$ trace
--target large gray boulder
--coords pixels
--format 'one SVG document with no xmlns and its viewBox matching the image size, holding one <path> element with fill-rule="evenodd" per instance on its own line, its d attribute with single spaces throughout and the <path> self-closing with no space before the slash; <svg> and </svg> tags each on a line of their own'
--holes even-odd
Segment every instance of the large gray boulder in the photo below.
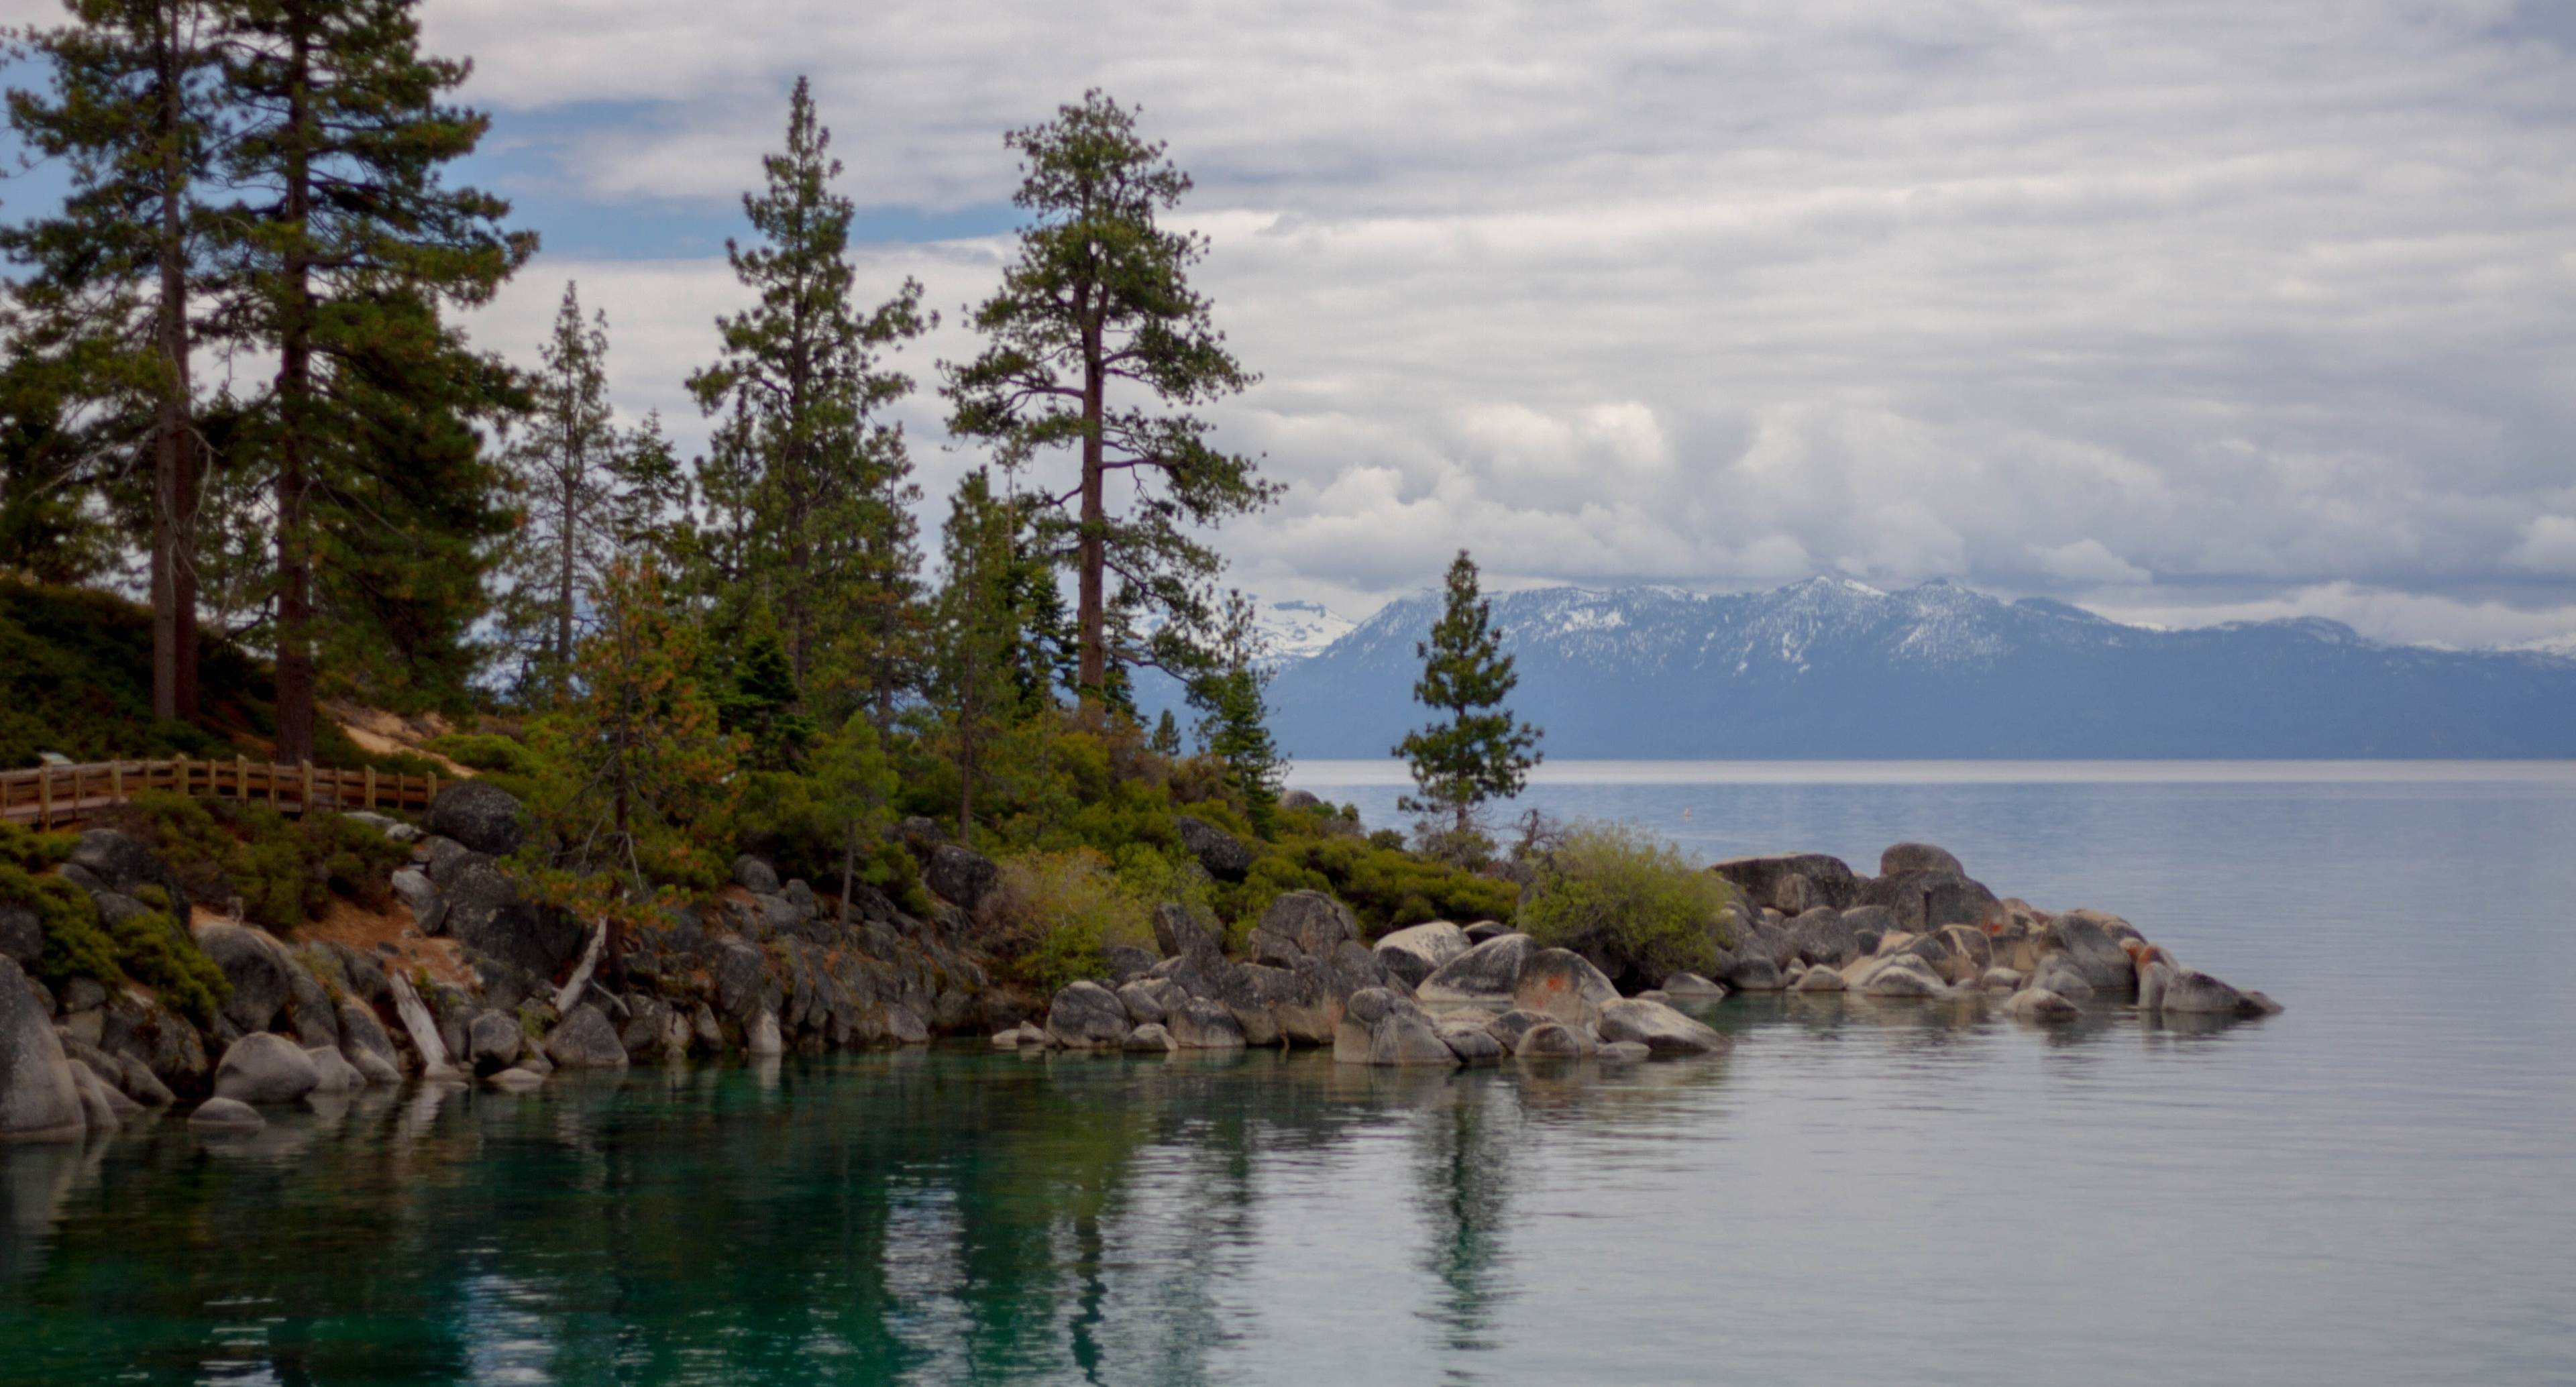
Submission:
<svg viewBox="0 0 2576 1387">
<path fill-rule="evenodd" d="M 1176 903 L 1164 903 L 1154 908 L 1153 927 L 1157 945 L 1168 960 L 1199 953 L 1222 954 L 1221 934 L 1215 926 L 1194 915 L 1185 907 Z"/>
<path fill-rule="evenodd" d="M 1590 1055 L 1598 1048 L 1596 1042 L 1585 1032 L 1558 1021 L 1548 1020 L 1531 1027 L 1520 1035 L 1514 1052 L 1517 1057 L 1528 1059 L 1570 1059 Z"/>
<path fill-rule="evenodd" d="M 1605 1041 L 1642 1043 L 1657 1055 L 1717 1054 L 1729 1048 L 1729 1042 L 1715 1030 L 1662 1003 L 1643 999 L 1614 999 L 1599 1007 L 1598 1033 Z"/>
<path fill-rule="evenodd" d="M 1964 868 L 1959 859 L 1947 851 L 1934 845 L 1917 842 L 1902 842 L 1885 849 L 1880 860 L 1879 875 L 1886 876 L 1919 871 L 1940 871 L 1965 876 Z"/>
<path fill-rule="evenodd" d="M 588 932 L 570 913 L 523 898 L 518 883 L 487 858 L 463 863 L 444 888 L 447 932 L 468 948 L 542 976 L 552 976 L 576 956 Z"/>
<path fill-rule="evenodd" d="M 1838 968 L 1863 955 L 1856 933 L 1845 920 L 1843 912 L 1830 907 L 1818 907 L 1794 918 L 1788 923 L 1789 945 L 1798 961 Z"/>
<path fill-rule="evenodd" d="M 462 780 L 443 787 L 429 809 L 426 827 L 431 834 L 446 837 L 476 852 L 501 857 L 516 851 L 523 841 L 522 807 L 516 798 L 484 780 Z"/>
<path fill-rule="evenodd" d="M 232 989 L 220 1008 L 223 1018 L 244 1033 L 266 1030 L 296 992 L 290 977 L 300 971 L 284 946 L 262 928 L 218 922 L 196 924 L 191 933 L 198 946 L 224 974 Z"/>
<path fill-rule="evenodd" d="M 0 1140 L 18 1141 L 78 1139 L 86 1127 L 82 1096 L 55 1028 L 37 1003 L 22 970 L 14 960 L 0 959 Z"/>
<path fill-rule="evenodd" d="M 1142 977 L 1126 982 L 1117 989 L 1118 998 L 1132 1021 L 1138 1024 L 1163 1023 L 1169 1015 L 1185 1007 L 1191 996 L 1179 984 L 1167 978 Z"/>
<path fill-rule="evenodd" d="M 446 907 L 440 892 L 427 873 L 415 867 L 406 866 L 391 873 L 390 883 L 393 893 L 411 912 L 416 927 L 423 935 L 436 935 L 443 931 Z"/>
<path fill-rule="evenodd" d="M 1190 815 L 1178 815 L 1175 820 L 1176 831 L 1182 845 L 1210 876 L 1222 881 L 1242 881 L 1256 859 L 1253 849 L 1231 833 L 1215 825 Z"/>
<path fill-rule="evenodd" d="M 781 885 L 777 872 L 767 861 L 750 854 L 737 855 L 732 868 L 732 876 L 735 883 L 756 894 L 767 895 L 780 893 Z"/>
<path fill-rule="evenodd" d="M 328 1047 L 312 1047 L 307 1050 L 308 1058 L 313 1062 L 318 1081 L 312 1092 L 318 1094 L 334 1094 L 354 1092 L 366 1086 L 368 1080 L 337 1049 Z"/>
<path fill-rule="evenodd" d="M 212 1070 L 203 1035 L 193 1023 L 163 1004 L 121 990 L 110 996 L 103 1010 L 100 1049 L 136 1060 L 173 1092 L 191 1095 L 205 1091 Z"/>
<path fill-rule="evenodd" d="M 1951 870 L 1913 870 L 1873 878 L 1861 885 L 1858 904 L 1884 906 L 1892 913 L 1899 928 L 1915 933 L 1931 933 L 1950 923 L 1979 926 L 2007 915 L 1999 899 L 1982 884 Z"/>
<path fill-rule="evenodd" d="M 144 844 L 118 830 L 101 828 L 85 831 L 67 862 L 65 874 L 79 881 L 84 874 L 111 892 L 135 897 L 144 886 L 157 886 L 167 895 L 173 917 L 184 924 L 190 917 L 192 903 L 174 871 Z"/>
<path fill-rule="evenodd" d="M 1434 1025 L 1417 1011 L 1397 1010 L 1383 1017 L 1372 1030 L 1370 1064 L 1384 1067 L 1450 1067 L 1459 1063 L 1459 1055 L 1441 1037 Z"/>
<path fill-rule="evenodd" d="M 1207 1050 L 1242 1049 L 1246 1044 L 1246 1033 L 1231 1009 L 1220 1002 L 1205 998 L 1191 997 L 1178 1010 L 1168 1013 L 1164 1025 L 1180 1048 Z"/>
<path fill-rule="evenodd" d="M 1847 990 L 1847 982 L 1843 974 L 1833 967 L 1819 965 L 1808 968 L 1788 990 L 1804 994 L 1839 993 Z"/>
<path fill-rule="evenodd" d="M 1506 1052 L 1485 1027 L 1465 1018 L 1439 1022 L 1435 1029 L 1439 1037 L 1461 1062 L 1472 1062 L 1501 1058 Z"/>
<path fill-rule="evenodd" d="M 546 1036 L 544 1048 L 548 1058 L 560 1069 L 622 1069 L 630 1064 L 627 1053 L 614 1025 L 595 1005 L 585 1002 L 574 1007 Z"/>
<path fill-rule="evenodd" d="M 1121 1047 L 1128 1052 L 1150 1053 L 1167 1053 L 1181 1048 L 1165 1026 L 1158 1023 L 1147 1023 L 1137 1027 L 1129 1033 Z"/>
<path fill-rule="evenodd" d="M 974 913 L 999 883 L 1001 871 L 989 858 L 957 844 L 941 843 L 930 849 L 922 868 L 922 881 L 933 893 L 970 914 Z"/>
<path fill-rule="evenodd" d="M 2056 953 L 2045 956 L 2030 980 L 2030 989 L 2048 991 L 2066 997 L 2089 997 L 2097 991 L 2086 974 L 2066 953 Z"/>
<path fill-rule="evenodd" d="M 1882 998 L 1933 998 L 1947 995 L 1947 985 L 1930 964 L 1917 955 L 1905 954 L 1883 960 L 1870 973 L 1860 990 L 1867 996 Z"/>
<path fill-rule="evenodd" d="M 2037 943 L 2043 958 L 2058 957 L 2092 990 L 2126 996 L 2135 986 L 2137 969 L 2121 941 L 2136 934 L 2126 921 L 2102 911 L 2073 910 L 2047 918 L 2038 931 Z"/>
<path fill-rule="evenodd" d="M 1514 996 L 1524 964 L 1535 950 L 1535 943 L 1526 934 L 1510 933 L 1476 944 L 1439 967 L 1416 987 L 1416 996 L 1424 1003 L 1501 1002 Z"/>
<path fill-rule="evenodd" d="M 1617 988 L 1603 972 L 1580 955 L 1564 948 L 1547 948 L 1528 955 L 1513 990 L 1513 1007 L 1543 1013 L 1565 1022 L 1590 1025 L 1596 1021 L 1604 1006 L 1619 999 Z"/>
<path fill-rule="evenodd" d="M 1736 991 L 1750 993 L 1780 992 L 1788 985 L 1781 969 L 1770 957 L 1756 954 L 1736 957 L 1721 970 L 1721 976 L 1726 986 Z"/>
<path fill-rule="evenodd" d="M 1067 1049 L 1116 1049 L 1122 1044 L 1130 1028 L 1125 1007 L 1114 993 L 1098 982 L 1078 980 L 1059 991 L 1052 1001 L 1045 1026 L 1052 1043 Z"/>
<path fill-rule="evenodd" d="M 41 956 L 44 944 L 40 918 L 29 907 L 7 902 L 0 902 L 0 955 L 23 966 L 33 966 Z"/>
<path fill-rule="evenodd" d="M 2244 993 L 2215 977 L 2196 969 L 2176 968 L 2162 988 L 2161 1009 L 2162 1014 L 2251 1018 L 2268 1014 L 2278 1008 L 2266 1005 L 2268 999 L 2257 1000 L 2258 994 Z"/>
<path fill-rule="evenodd" d="M 1721 1000 L 1729 994 L 1725 986 L 1701 975 L 1685 971 L 1671 975 L 1664 980 L 1661 988 L 1668 996 L 1692 1000 L 1707 1001 Z"/>
<path fill-rule="evenodd" d="M 1464 953 L 1471 947 L 1464 931 L 1453 923 L 1434 921 L 1390 932 L 1378 940 L 1372 951 L 1388 972 L 1402 979 L 1408 986 L 1417 987 L 1442 965 Z"/>
<path fill-rule="evenodd" d="M 244 1036 L 229 1046 L 216 1067 L 214 1094 L 257 1106 L 293 1103 L 315 1090 L 323 1079 L 310 1054 L 284 1035 L 262 1032 Z"/>
<path fill-rule="evenodd" d="M 1709 869 L 1731 883 L 1755 909 L 1767 907 L 1792 917 L 1819 906 L 1843 909 L 1855 903 L 1858 881 L 1848 865 L 1836 858 L 1822 854 L 1775 854 L 1722 861 Z"/>
<path fill-rule="evenodd" d="M 1300 958 L 1330 959 L 1341 943 L 1358 939 L 1358 924 L 1348 908 L 1325 893 L 1309 889 L 1284 893 L 1273 900 L 1249 939 L 1256 962 L 1289 968 Z"/>
<path fill-rule="evenodd" d="M 1333 1048 L 1335 1062 L 1365 1065 L 1372 1062 L 1373 1037 L 1378 1024 L 1391 1015 L 1402 1013 L 1428 1018 L 1414 1002 L 1387 988 L 1366 988 L 1353 993 L 1347 1000 L 1335 1030 Z"/>
<path fill-rule="evenodd" d="M 477 1077 L 485 1077 L 516 1065 L 526 1044 L 526 1033 L 517 1018 L 494 1010 L 487 1010 L 476 1015 L 467 1028 L 465 1060 Z"/>
</svg>

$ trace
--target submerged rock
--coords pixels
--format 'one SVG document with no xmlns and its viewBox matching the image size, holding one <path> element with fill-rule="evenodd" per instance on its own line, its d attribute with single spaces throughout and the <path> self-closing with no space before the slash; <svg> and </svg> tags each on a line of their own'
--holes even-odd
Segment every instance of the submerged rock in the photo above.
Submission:
<svg viewBox="0 0 2576 1387">
<path fill-rule="evenodd" d="M 1639 1042 L 1658 1055 L 1704 1054 L 1722 1052 L 1730 1046 L 1726 1039 L 1712 1028 L 1662 1003 L 1639 998 L 1613 999 L 1599 1007 L 1598 1032 L 1605 1042 Z"/>
<path fill-rule="evenodd" d="M 236 1099 L 219 1096 L 207 1099 L 191 1113 L 188 1120 L 192 1127 L 217 1129 L 256 1130 L 265 1126 L 265 1119 L 251 1106 Z"/>
<path fill-rule="evenodd" d="M 2033 987 L 2016 992 L 2003 1006 L 2004 1015 L 2015 1020 L 2040 1024 L 2053 1024 L 2079 1020 L 2082 1015 L 2081 1009 L 2060 994 L 2043 988 Z"/>
<path fill-rule="evenodd" d="M 300 1100 L 318 1087 L 323 1080 L 311 1055 L 284 1036 L 263 1032 L 244 1036 L 227 1048 L 215 1071 L 215 1095 L 255 1105 L 280 1105 Z"/>
</svg>

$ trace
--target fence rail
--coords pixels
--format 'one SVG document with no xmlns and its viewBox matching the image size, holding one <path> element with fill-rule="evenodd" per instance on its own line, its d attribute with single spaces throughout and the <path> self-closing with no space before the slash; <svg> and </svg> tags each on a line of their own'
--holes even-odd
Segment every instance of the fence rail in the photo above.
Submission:
<svg viewBox="0 0 2576 1387">
<path fill-rule="evenodd" d="M 77 823 L 99 810 L 129 801 L 134 794 L 151 789 L 263 803 L 289 814 L 315 809 L 425 809 L 437 794 L 439 777 L 380 774 L 373 769 L 346 770 L 254 763 L 240 757 L 230 762 L 179 758 L 160 761 L 124 761 L 0 771 L 0 820 L 47 828 Z"/>
</svg>

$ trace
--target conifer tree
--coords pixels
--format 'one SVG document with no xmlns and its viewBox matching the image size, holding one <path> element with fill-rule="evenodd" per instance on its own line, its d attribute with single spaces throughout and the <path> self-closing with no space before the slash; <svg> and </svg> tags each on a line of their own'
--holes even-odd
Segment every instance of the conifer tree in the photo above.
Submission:
<svg viewBox="0 0 2576 1387">
<path fill-rule="evenodd" d="M 755 770 L 791 771 L 799 767 L 814 738 L 814 723 L 802 709 L 803 699 L 781 631 L 765 605 L 756 605 L 746 625 L 741 651 L 731 661 L 717 696 L 724 729 L 744 738 L 743 764 Z"/>
<path fill-rule="evenodd" d="M 944 580 L 934 602 L 932 692 L 954 752 L 960 778 L 958 841 L 971 844 L 975 791 L 988 772 L 988 752 L 1001 727 L 1027 705 L 1022 648 L 1024 633 L 1014 589 L 1024 570 L 1016 552 L 1019 521 L 1010 499 L 993 495 L 987 472 L 978 468 L 962 478 L 943 529 Z"/>
<path fill-rule="evenodd" d="M 848 242 L 854 204 L 829 190 L 843 166 L 829 154 L 830 134 L 818 122 L 808 83 L 800 76 L 792 92 L 785 150 L 764 158 L 765 187 L 742 200 L 758 241 L 727 244 L 736 277 L 759 297 L 756 307 L 718 320 L 724 356 L 688 383 L 709 416 L 730 412 L 742 433 L 725 441 L 728 476 L 702 478 L 710 498 L 741 506 L 751 534 L 738 559 L 753 587 L 776 609 L 798 680 L 865 699 L 886 722 L 907 675 L 917 542 L 909 506 L 920 496 L 900 428 L 881 416 L 911 388 L 907 376 L 881 367 L 880 354 L 925 330 L 918 282 L 907 279 L 892 297 L 864 316 L 853 307 Z"/>
<path fill-rule="evenodd" d="M 656 418 L 632 432 L 616 425 L 606 383 L 607 324 L 604 312 L 584 320 L 575 285 L 567 284 L 555 324 L 531 383 L 535 406 L 524 433 L 506 455 L 520 499 L 522 520 L 502 563 L 511 585 L 502 605 L 501 622 L 520 654 L 524 685 L 560 698 L 571 661 L 580 611 L 610 561 L 617 555 L 668 549 L 665 527 L 686 503 L 686 492 Z"/>
<path fill-rule="evenodd" d="M 1149 748 L 1159 755 L 1169 758 L 1179 756 L 1183 750 L 1181 736 L 1174 716 L 1170 708 L 1165 708 L 1161 713 L 1148 741 Z"/>
<path fill-rule="evenodd" d="M 853 712 L 839 731 L 823 741 L 816 754 L 815 782 L 824 813 L 843 827 L 839 923 L 846 928 L 851 924 L 851 902 L 854 892 L 859 843 L 879 837 L 892 817 L 888 809 L 898 782 L 885 751 L 882 734 L 864 711 Z"/>
<path fill-rule="evenodd" d="M 516 406 L 507 373 L 468 351 L 439 321 L 446 306 L 480 304 L 535 248 L 534 234 L 503 230 L 504 201 L 441 182 L 444 167 L 474 150 L 489 119 L 442 99 L 467 76 L 468 64 L 421 55 L 414 0 L 226 0 L 228 23 L 221 48 L 231 131 L 220 169 L 244 200 L 210 219 L 235 292 L 218 324 L 232 340 L 274 356 L 278 366 L 261 439 L 273 464 L 277 563 L 273 630 L 278 702 L 276 756 L 289 763 L 311 757 L 315 733 L 317 565 L 365 555 L 386 572 L 365 591 L 398 598 L 411 583 L 443 581 L 484 546 L 507 513 L 488 501 L 498 483 L 470 424 Z M 414 515 L 382 508 L 393 501 L 441 501 L 440 512 Z M 460 520 L 480 533 L 430 532 Z M 418 475 L 425 460 L 444 475 Z"/>
<path fill-rule="evenodd" d="M 539 879 L 554 903 L 616 924 L 668 891 L 712 888 L 728 863 L 738 796 L 736 770 L 743 743 L 724 730 L 696 675 L 700 659 L 694 627 L 665 601 L 658 569 L 647 561 L 615 564 L 602 578 L 598 626 L 578 650 L 574 699 L 535 722 L 531 739 L 540 773 L 528 808 L 542 832 L 535 850 L 548 858 Z M 612 961 L 622 933 L 612 929 Z"/>
<path fill-rule="evenodd" d="M 1481 596 L 1478 569 L 1463 548 L 1446 572 L 1444 609 L 1426 641 L 1416 644 L 1425 671 L 1413 690 L 1416 700 L 1444 718 L 1406 736 L 1391 753 L 1406 758 L 1418 792 L 1399 801 L 1403 812 L 1451 816 L 1453 842 L 1463 845 L 1474 830 L 1474 814 L 1487 800 L 1518 794 L 1528 769 L 1539 762 L 1540 729 L 1515 721 L 1503 702 L 1517 684 L 1513 657 L 1501 653 L 1499 633 L 1492 629 L 1490 603 Z"/>
<path fill-rule="evenodd" d="M 1138 137 L 1132 112 L 1095 89 L 1050 122 L 1005 136 L 1024 159 L 1015 205 L 1032 215 L 998 291 L 971 313 L 987 345 L 971 363 L 943 365 L 952 432 L 989 442 L 1000 465 L 1017 471 L 1063 449 L 1072 453 L 1071 473 L 1040 489 L 1047 508 L 1036 536 L 1038 551 L 1076 571 L 1076 685 L 1086 705 L 1109 701 L 1113 665 L 1183 662 L 1187 644 L 1210 618 L 1204 590 L 1221 563 L 1200 532 L 1269 503 L 1278 488 L 1259 479 L 1255 460 L 1211 446 L 1208 425 L 1191 411 L 1253 384 L 1212 324 L 1210 303 L 1188 285 L 1188 272 L 1206 253 L 1205 239 L 1158 224 L 1191 188 L 1190 178 L 1165 158 L 1165 146 Z M 1130 608 L 1163 616 L 1155 648 L 1146 649 L 1114 624 L 1113 573 Z M 1112 476 L 1136 499 L 1120 514 L 1111 514 Z"/>
<path fill-rule="evenodd" d="M 65 479 L 131 450 L 151 459 L 143 485 L 129 488 L 144 512 L 153 620 L 153 711 L 158 718 L 193 717 L 197 710 L 196 576 L 193 558 L 198 486 L 203 467 L 193 423 L 191 295 L 208 291 L 202 244 L 205 180 L 221 114 L 215 41 L 219 6 L 204 0 L 67 0 L 73 24 L 28 34 L 27 46 L 51 66 L 51 95 L 13 89 L 8 96 L 10 123 L 28 152 L 65 163 L 72 185 L 61 213 L 0 231 L 0 245 L 30 272 L 13 290 L 23 319 L 14 325 L 12 418 L 31 403 L 57 428 L 10 468 L 27 520 L 77 521 L 83 510 L 66 495 L 25 485 L 48 471 Z M 85 400 L 103 406 L 85 429 L 67 429 L 60 402 Z M 56 374 L 46 386 L 22 378 L 27 372 Z"/>
<path fill-rule="evenodd" d="M 1197 676 L 1190 687 L 1190 701 L 1203 712 L 1198 731 L 1204 750 L 1224 764 L 1226 784 L 1244 801 L 1255 827 L 1266 834 L 1271 830 L 1284 766 L 1268 729 L 1265 690 L 1271 674 L 1263 659 L 1254 603 L 1239 591 L 1228 594 L 1210 667 Z"/>
</svg>

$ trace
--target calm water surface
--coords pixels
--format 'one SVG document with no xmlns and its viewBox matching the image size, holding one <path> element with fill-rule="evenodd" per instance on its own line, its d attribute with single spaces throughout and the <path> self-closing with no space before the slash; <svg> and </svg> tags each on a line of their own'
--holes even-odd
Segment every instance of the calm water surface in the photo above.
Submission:
<svg viewBox="0 0 2576 1387">
<path fill-rule="evenodd" d="M 1640 820 L 1705 855 L 1817 847 L 1865 864 L 1900 837 L 1943 842 L 2001 894 L 2117 910 L 2190 962 L 2285 1001 L 2286 1016 L 2204 1032 L 2149 1028 L 2113 1011 L 2047 1034 L 1958 1008 L 1831 999 L 1732 999 L 1703 1013 L 1738 1039 L 1730 1059 L 1607 1072 L 1492 1069 L 1426 1077 L 1339 1069 L 1319 1057 L 1023 1058 L 959 1049 L 558 1082 L 531 1096 L 404 1091 L 211 1142 L 168 1120 L 84 1150 L 0 1149 L 0 1381 L 39 1383 L 1700 1383 L 2561 1383 L 2576 1381 L 2576 777 L 2569 766 L 1550 766 L 1528 798 L 1553 812 Z M 1319 764 L 1297 780 L 1386 824 L 1399 788 L 1383 767 Z"/>
</svg>

